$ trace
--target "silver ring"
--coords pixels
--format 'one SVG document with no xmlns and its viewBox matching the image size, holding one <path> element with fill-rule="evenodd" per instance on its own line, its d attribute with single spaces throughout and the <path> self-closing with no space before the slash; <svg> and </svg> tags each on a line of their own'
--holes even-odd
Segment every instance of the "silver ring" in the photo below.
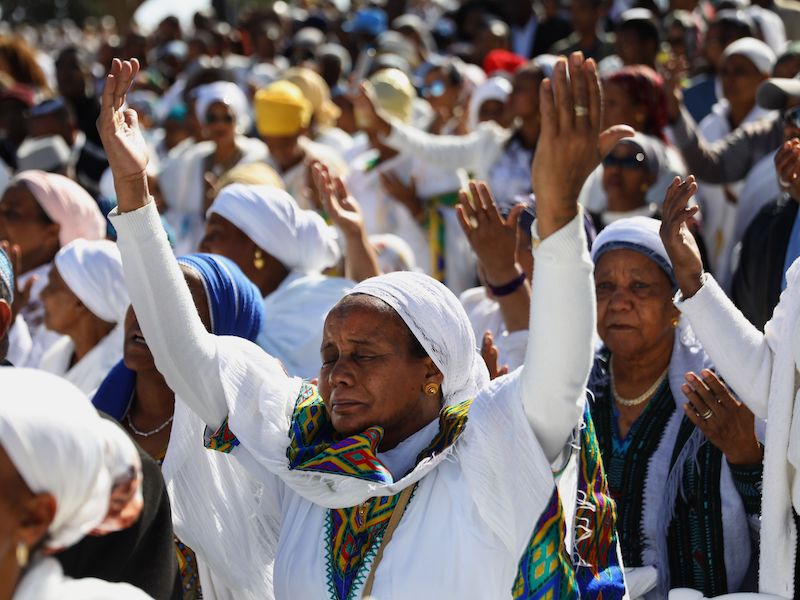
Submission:
<svg viewBox="0 0 800 600">
<path fill-rule="evenodd" d="M 574 108 L 574 112 L 575 116 L 579 117 L 583 117 L 588 115 L 589 112 L 587 106 L 575 105 Z"/>
<path fill-rule="evenodd" d="M 700 418 L 705 421 L 709 420 L 710 418 L 714 416 L 714 415 L 713 411 L 709 409 L 704 413 L 699 415 Z"/>
</svg>

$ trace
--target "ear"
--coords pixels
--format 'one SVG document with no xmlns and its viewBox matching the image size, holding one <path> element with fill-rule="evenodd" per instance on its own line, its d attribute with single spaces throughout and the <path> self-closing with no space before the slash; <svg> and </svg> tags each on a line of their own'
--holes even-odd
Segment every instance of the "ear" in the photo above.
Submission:
<svg viewBox="0 0 800 600">
<path fill-rule="evenodd" d="M 47 536 L 47 532 L 55 516 L 57 505 L 56 499 L 52 494 L 44 492 L 35 494 L 21 502 L 18 541 L 23 543 L 30 549 L 35 547 Z"/>
<path fill-rule="evenodd" d="M 0 300 L 0 340 L 4 339 L 12 325 L 13 319 L 11 308 L 9 304 L 4 300 Z"/>
<path fill-rule="evenodd" d="M 431 383 L 435 383 L 441 387 L 444 378 L 441 372 L 430 357 L 426 357 L 424 360 L 425 370 L 425 384 Z"/>
<path fill-rule="evenodd" d="M 56 253 L 60 248 L 60 225 L 57 223 L 51 223 L 45 228 L 44 235 L 44 239 L 42 245 L 46 247 L 54 245 Z"/>
</svg>

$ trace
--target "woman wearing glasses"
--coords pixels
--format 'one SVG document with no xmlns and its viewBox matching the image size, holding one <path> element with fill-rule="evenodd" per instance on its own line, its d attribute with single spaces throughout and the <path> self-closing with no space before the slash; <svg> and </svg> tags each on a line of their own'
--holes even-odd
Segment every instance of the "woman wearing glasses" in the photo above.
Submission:
<svg viewBox="0 0 800 600">
<path fill-rule="evenodd" d="M 176 179 L 176 186 L 168 186 L 163 190 L 168 206 L 166 216 L 177 237 L 176 249 L 177 253 L 188 253 L 196 250 L 204 231 L 204 209 L 208 195 L 213 194 L 216 182 L 237 165 L 265 161 L 268 154 L 265 144 L 259 140 L 244 136 L 251 128 L 251 110 L 244 94 L 235 83 L 223 81 L 218 81 L 195 88 L 194 94 L 194 108 L 198 121 L 202 124 L 205 141 L 199 143 L 178 159 L 179 163 L 167 168 L 179 168 L 183 176 Z"/>
</svg>

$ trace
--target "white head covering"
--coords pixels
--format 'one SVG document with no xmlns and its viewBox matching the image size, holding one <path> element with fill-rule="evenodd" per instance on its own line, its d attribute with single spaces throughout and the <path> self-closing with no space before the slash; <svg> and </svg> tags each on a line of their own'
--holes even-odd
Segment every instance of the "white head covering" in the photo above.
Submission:
<svg viewBox="0 0 800 600">
<path fill-rule="evenodd" d="M 108 515 L 113 484 L 138 478 L 138 493 L 131 500 L 132 506 L 141 508 L 141 464 L 137 450 L 123 430 L 114 423 L 101 418 L 86 397 L 73 385 L 58 377 L 39 370 L 2 368 L 0 372 L 0 389 L 4 398 L 0 405 L 0 443 L 24 481 L 33 493 L 51 493 L 57 501 L 55 517 L 49 529 L 46 545 L 49 549 L 68 548 L 94 529 L 112 530 L 103 524 Z"/>
<path fill-rule="evenodd" d="M 617 220 L 604 228 L 594 241 L 591 252 L 592 260 L 596 263 L 605 252 L 617 249 L 628 249 L 640 252 L 655 262 L 665 273 L 673 284 L 675 284 L 675 277 L 671 262 L 659 234 L 661 221 L 648 217 L 637 216 Z"/>
<path fill-rule="evenodd" d="M 208 210 L 207 217 L 215 213 L 229 221 L 243 232 L 259 247 L 277 259 L 288 269 L 310 272 L 318 272 L 335 264 L 340 259 L 340 250 L 336 240 L 335 230 L 328 226 L 319 214 L 313 211 L 300 209 L 290 194 L 272 186 L 251 186 L 240 184 L 232 184 L 223 188 Z"/>
<path fill-rule="evenodd" d="M 750 37 L 745 37 L 737 40 L 728 45 L 725 49 L 722 56 L 722 61 L 733 55 L 739 55 L 749 59 L 758 70 L 763 74 L 770 75 L 776 60 L 776 56 L 772 49 L 765 43 L 757 39 Z"/>
<path fill-rule="evenodd" d="M 476 88 L 471 96 L 469 104 L 467 125 L 470 131 L 474 131 L 477 128 L 480 108 L 486 101 L 495 100 L 505 103 L 512 90 L 512 85 L 507 79 L 500 77 L 492 77 Z"/>
<path fill-rule="evenodd" d="M 220 102 L 230 107 L 236 119 L 236 130 L 241 133 L 249 130 L 252 123 L 250 115 L 251 111 L 247 99 L 241 89 L 235 83 L 224 81 L 218 81 L 200 86 L 194 90 L 195 98 L 195 111 L 198 121 L 205 123 L 208 110 L 213 103 Z"/>
<path fill-rule="evenodd" d="M 120 253 L 115 243 L 105 240 L 93 241 L 78 239 L 64 247 L 55 255 L 55 266 L 69 288 L 94 315 L 107 322 L 117 323 L 123 320 L 130 301 L 124 278 Z"/>
<path fill-rule="evenodd" d="M 454 294 L 440 282 L 425 274 L 409 272 L 396 272 L 370 278 L 356 285 L 347 295 L 364 294 L 380 299 L 396 311 L 444 376 L 442 389 L 445 405 L 451 405 L 472 398 L 489 382 L 488 370 L 478 350 L 472 327 L 463 307 Z"/>
</svg>

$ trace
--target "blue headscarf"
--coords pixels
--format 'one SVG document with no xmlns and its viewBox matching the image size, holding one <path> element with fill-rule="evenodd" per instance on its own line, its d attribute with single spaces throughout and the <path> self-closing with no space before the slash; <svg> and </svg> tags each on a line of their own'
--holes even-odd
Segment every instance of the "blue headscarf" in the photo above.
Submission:
<svg viewBox="0 0 800 600">
<path fill-rule="evenodd" d="M 259 334 L 264 318 L 263 300 L 260 291 L 242 272 L 237 265 L 228 259 L 218 255 L 195 253 L 178 258 L 178 263 L 188 267 L 200 277 L 210 309 L 211 323 L 211 332 L 216 335 L 226 335 L 239 337 L 254 341 Z M 136 375 L 120 361 L 109 373 L 97 391 L 92 401 L 95 407 L 118 420 L 122 419 L 128 410 L 134 389 Z"/>
<path fill-rule="evenodd" d="M 5 300 L 9 303 L 13 302 L 14 282 L 13 268 L 10 260 L 8 256 L 4 251 L 0 249 L 0 299 Z"/>
</svg>

